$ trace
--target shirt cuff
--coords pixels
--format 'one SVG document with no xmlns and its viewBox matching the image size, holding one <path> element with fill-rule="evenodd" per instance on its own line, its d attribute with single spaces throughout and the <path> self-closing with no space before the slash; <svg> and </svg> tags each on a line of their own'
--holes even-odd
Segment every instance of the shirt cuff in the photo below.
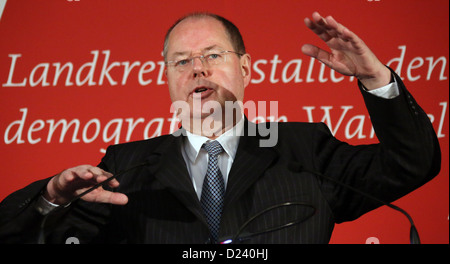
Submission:
<svg viewBox="0 0 450 264">
<path fill-rule="evenodd" d="M 398 96 L 399 94 L 399 90 L 397 82 L 395 78 L 393 77 L 392 76 L 392 81 L 388 84 L 387 85 L 376 89 L 370 90 L 366 90 L 367 92 L 379 97 L 386 99 L 392 99 Z"/>
<path fill-rule="evenodd" d="M 55 209 L 60 206 L 60 205 L 52 203 L 47 200 L 41 195 L 40 195 L 35 205 L 35 209 L 41 214 L 45 216 Z M 67 205 L 63 207 L 66 207 L 70 205 L 70 203 Z"/>
</svg>

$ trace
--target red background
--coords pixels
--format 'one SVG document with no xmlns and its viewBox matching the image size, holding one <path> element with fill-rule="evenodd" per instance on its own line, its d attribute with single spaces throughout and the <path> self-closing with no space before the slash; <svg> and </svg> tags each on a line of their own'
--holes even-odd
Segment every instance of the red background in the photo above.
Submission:
<svg viewBox="0 0 450 264">
<path fill-rule="evenodd" d="M 162 44 L 165 32 L 178 17 L 193 11 L 210 11 L 227 17 L 239 27 L 254 65 L 258 62 L 252 73 L 253 82 L 246 90 L 246 100 L 261 101 L 278 101 L 278 116 L 291 121 L 311 121 L 306 110 L 313 106 L 312 115 L 313 121 L 322 121 L 325 107 L 329 109 L 329 121 L 325 120 L 338 138 L 353 144 L 364 144 L 376 142 L 376 137 L 370 137 L 371 124 L 355 82 L 347 77 L 338 82 L 332 82 L 328 68 L 321 76 L 319 63 L 315 62 L 309 71 L 310 59 L 301 53 L 301 44 L 310 43 L 324 47 L 319 39 L 305 27 L 303 19 L 318 10 L 322 15 L 331 15 L 362 38 L 384 64 L 398 57 L 390 65 L 400 74 L 408 88 L 429 115 L 438 134 L 443 156 L 441 173 L 432 181 L 394 203 L 411 213 L 424 243 L 449 243 L 449 172 L 448 113 L 449 83 L 448 78 L 449 38 L 449 2 L 445 0 L 359 0 L 333 1 L 325 0 L 305 1 L 301 0 L 253 1 L 189 1 L 53 0 L 43 1 L 7 0 L 0 22 L 0 131 L 2 138 L 0 145 L 0 199 L 33 181 L 51 176 L 66 168 L 82 164 L 97 164 L 103 155 L 101 150 L 114 143 L 143 139 L 146 125 L 157 117 L 163 120 L 148 127 L 148 136 L 153 136 L 158 124 L 162 125 L 160 133 L 170 133 L 170 101 L 164 75 L 160 75 Z M 381 243 L 409 243 L 409 225 L 405 217 L 384 206 L 352 222 L 337 225 L 330 243 L 366 243 L 368 238 L 375 237 Z M 71 121 L 77 119 L 80 123 L 76 137 L 80 142 L 72 142 L 72 135 L 77 131 L 71 126 L 60 143 L 61 127 L 57 128 L 48 142 L 50 120 L 63 120 Z M 92 62 L 96 51 L 98 55 L 92 78 L 96 85 L 77 85 L 75 78 L 77 72 L 84 63 Z M 300 82 L 283 81 L 283 71 L 288 62 L 295 59 L 302 61 L 299 73 Z M 65 85 L 67 71 L 63 72 L 54 86 L 55 63 L 63 64 L 72 63 L 71 85 Z M 116 61 L 121 64 L 108 72 L 117 85 L 112 85 L 106 77 L 100 85 L 100 78 L 105 55 L 109 51 L 107 66 Z M 139 69 L 147 61 L 153 61 L 155 69 L 143 74 L 143 79 L 152 82 L 145 85 L 139 84 Z M 91 125 L 85 132 L 92 142 L 84 141 L 82 135 L 87 123 L 95 119 L 100 123 L 99 134 L 95 137 L 95 126 Z M 131 70 L 123 85 L 124 63 L 138 61 L 139 65 Z M 141 119 L 127 140 L 128 118 Z M 121 131 L 111 141 L 102 137 L 104 130 L 109 137 L 117 128 Z M 296 64 L 291 64 L 284 73 L 289 78 L 294 72 Z M 20 129 L 23 144 L 16 139 L 8 143 Z M 428 78 L 430 60 L 436 62 L 440 58 Z M 106 124 L 115 119 L 121 119 L 121 128 L 117 120 L 106 130 Z M 86 67 L 81 73 L 81 80 L 89 74 Z M 362 138 L 352 135 L 360 127 Z M 11 125 L 18 120 L 23 120 L 22 124 Z M 276 55 L 281 62 L 273 62 Z M 17 63 L 12 67 L 14 55 Z M 33 144 L 31 140 L 41 140 Z"/>
</svg>

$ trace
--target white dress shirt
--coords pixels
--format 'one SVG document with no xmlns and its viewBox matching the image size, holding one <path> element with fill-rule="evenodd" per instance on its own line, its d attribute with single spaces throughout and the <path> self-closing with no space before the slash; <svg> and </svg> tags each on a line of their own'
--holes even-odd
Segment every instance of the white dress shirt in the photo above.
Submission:
<svg viewBox="0 0 450 264">
<path fill-rule="evenodd" d="M 206 150 L 202 148 L 203 144 L 210 140 L 209 138 L 191 133 L 186 131 L 187 136 L 182 145 L 182 154 L 187 166 L 188 171 L 193 183 L 193 186 L 199 199 L 201 196 L 203 181 L 206 175 L 208 160 L 208 154 Z M 218 157 L 218 165 L 224 179 L 225 187 L 227 186 L 228 179 L 228 175 L 235 157 L 240 136 L 242 135 L 244 126 L 244 118 L 243 115 L 239 122 L 235 126 L 224 133 L 214 140 L 219 142 L 224 150 L 224 152 L 220 153 Z"/>
</svg>

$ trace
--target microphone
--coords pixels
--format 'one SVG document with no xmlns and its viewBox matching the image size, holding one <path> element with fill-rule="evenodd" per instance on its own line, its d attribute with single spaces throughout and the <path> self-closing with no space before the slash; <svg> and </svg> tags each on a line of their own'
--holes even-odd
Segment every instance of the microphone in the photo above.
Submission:
<svg viewBox="0 0 450 264">
<path fill-rule="evenodd" d="M 265 209 L 251 217 L 239 228 L 235 235 L 220 239 L 220 244 L 228 244 L 240 242 L 251 237 L 278 230 L 302 223 L 311 217 L 315 214 L 316 208 L 311 205 L 298 202 L 288 202 L 284 203 L 281 203 Z M 264 229 L 264 230 L 252 233 L 243 233 L 243 230 L 252 222 L 266 213 L 284 207 L 288 207 L 290 206 L 305 206 L 310 208 L 313 210 L 303 218 L 298 219 L 294 221 L 293 220 L 289 220 L 285 223 L 278 226 Z M 386 206 L 405 215 L 410 223 L 410 244 L 420 244 L 419 234 L 412 218 L 405 210 L 397 206 L 377 198 L 365 192 L 316 171 L 309 169 L 298 163 L 290 163 L 289 166 L 293 171 L 303 171 L 308 172 L 322 178 L 333 182 L 358 194 L 378 203 Z"/>
<path fill-rule="evenodd" d="M 145 162 L 133 165 L 122 171 L 117 174 L 114 175 L 101 182 L 96 184 L 87 190 L 78 195 L 70 200 L 70 201 L 63 205 L 60 205 L 54 209 L 67 207 L 69 205 L 82 197 L 87 194 L 100 187 L 100 186 L 104 186 L 105 184 L 119 176 L 120 176 L 130 171 L 135 169 L 146 165 L 150 163 L 151 162 L 147 161 Z M 52 212 L 55 210 L 51 211 Z"/>
<path fill-rule="evenodd" d="M 85 191 L 71 199 L 70 201 L 64 204 L 60 205 L 59 205 L 52 210 L 46 215 L 44 217 L 40 225 L 40 230 L 38 236 L 38 244 L 45 244 L 44 227 L 48 216 L 58 211 L 67 207 L 72 203 L 78 200 L 84 196 L 85 195 L 106 184 L 110 181 L 117 177 L 129 172 L 133 170 L 152 163 L 151 161 L 146 161 L 141 163 L 135 164 L 116 174 L 110 177 L 105 180 L 94 185 Z"/>
<path fill-rule="evenodd" d="M 384 201 L 365 192 L 351 186 L 347 184 L 341 182 L 333 178 L 321 173 L 314 170 L 309 169 L 302 165 L 298 163 L 291 163 L 291 168 L 294 168 L 294 170 L 300 171 L 302 170 L 313 174 L 322 178 L 333 182 L 354 192 L 371 200 L 388 207 L 403 214 L 408 220 L 410 224 L 410 244 L 420 244 L 420 238 L 417 229 L 411 216 L 403 209 L 397 206 L 390 203 Z"/>
<path fill-rule="evenodd" d="M 244 241 L 242 240 L 250 239 L 251 237 L 275 231 L 295 225 L 299 224 L 305 221 L 314 215 L 317 209 L 312 205 L 301 202 L 294 202 L 290 201 L 292 202 L 288 202 L 277 204 L 262 210 L 251 217 L 241 226 L 234 236 L 232 236 L 220 239 L 221 242 L 218 244 L 229 244 Z M 272 211 L 280 209 L 284 207 L 292 207 L 294 206 L 298 206 L 310 212 L 305 213 L 302 217 L 298 217 L 291 220 L 289 219 L 282 219 L 286 222 L 284 224 L 276 225 L 272 227 L 267 227 L 261 231 L 253 232 L 254 233 L 247 232 L 243 232 L 248 225 L 265 214 Z"/>
<path fill-rule="evenodd" d="M 261 234 L 272 232 L 295 225 L 302 223 L 314 215 L 317 209 L 314 206 L 300 202 L 286 202 L 284 203 L 276 204 L 257 213 L 244 223 L 238 230 L 235 235 L 220 239 L 220 244 L 229 244 L 239 242 Z M 247 232 L 243 232 L 251 223 L 265 214 L 274 210 L 286 207 L 291 207 L 294 206 L 300 206 L 311 209 L 309 213 L 302 217 L 294 220 L 288 220 L 284 223 L 277 226 L 269 227 L 261 231 L 251 233 Z M 397 206 L 377 198 L 367 193 L 314 170 L 309 169 L 298 163 L 288 164 L 293 171 L 303 171 L 308 172 L 322 178 L 333 182 L 358 194 L 378 203 L 386 206 L 403 214 L 407 218 L 410 223 L 410 244 L 420 244 L 420 238 L 417 229 L 411 216 L 403 209 Z M 132 166 L 110 177 L 102 182 L 96 184 L 87 190 L 73 198 L 67 203 L 63 205 L 60 205 L 46 215 L 41 224 L 41 230 L 39 233 L 38 243 L 45 243 L 44 232 L 44 226 L 48 215 L 68 206 L 90 192 L 107 183 L 113 179 L 140 167 L 150 164 L 150 161 L 146 161 Z"/>
</svg>

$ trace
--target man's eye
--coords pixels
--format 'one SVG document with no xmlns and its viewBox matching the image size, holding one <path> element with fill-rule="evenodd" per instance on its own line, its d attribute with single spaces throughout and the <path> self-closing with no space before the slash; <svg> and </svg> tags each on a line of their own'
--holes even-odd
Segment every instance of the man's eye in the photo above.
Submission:
<svg viewBox="0 0 450 264">
<path fill-rule="evenodd" d="M 219 54 L 210 54 L 206 56 L 208 60 L 215 60 L 220 58 L 222 56 Z"/>
<path fill-rule="evenodd" d="M 184 60 L 180 60 L 176 62 L 175 66 L 184 66 L 188 64 L 189 63 L 189 59 L 182 59 Z"/>
</svg>

